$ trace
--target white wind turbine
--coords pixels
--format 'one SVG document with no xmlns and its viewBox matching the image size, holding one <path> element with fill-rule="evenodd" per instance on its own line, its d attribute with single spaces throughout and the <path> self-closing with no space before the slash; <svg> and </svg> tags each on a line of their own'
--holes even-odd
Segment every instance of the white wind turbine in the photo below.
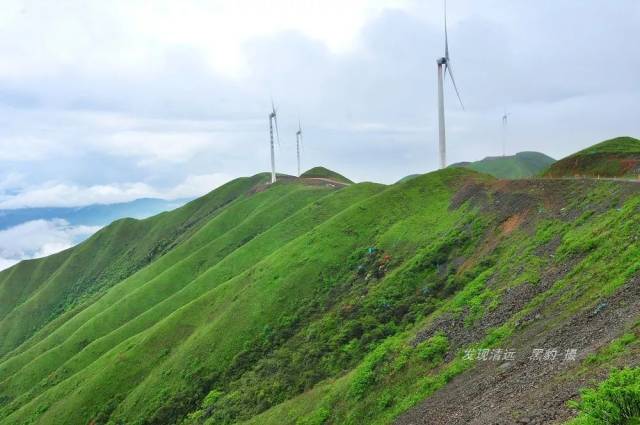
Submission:
<svg viewBox="0 0 640 425">
<path fill-rule="evenodd" d="M 446 12 L 446 0 L 444 1 L 444 18 L 445 40 L 445 52 L 444 57 L 442 57 L 437 60 L 438 70 L 438 107 L 439 129 L 439 143 L 440 165 L 441 169 L 446 167 L 446 140 L 445 127 L 444 104 L 444 79 L 448 70 L 454 88 L 463 111 L 464 107 L 452 72 L 451 62 L 449 54 Z"/>
<path fill-rule="evenodd" d="M 270 140 L 271 167 L 271 182 L 272 184 L 276 182 L 275 152 L 274 133 L 274 125 L 277 140 L 279 145 L 279 135 L 277 119 L 277 112 L 272 98 L 272 110 L 269 116 Z"/>
<path fill-rule="evenodd" d="M 503 116 L 502 117 L 502 157 L 506 156 L 507 132 L 508 120 L 508 115 L 509 117 L 510 113 L 505 112 Z"/>
<path fill-rule="evenodd" d="M 297 132 L 296 133 L 296 147 L 297 161 L 297 165 L 298 177 L 302 176 L 301 175 L 301 152 L 302 138 L 303 138 L 302 134 L 302 130 L 300 120 L 299 121 L 299 127 Z"/>
</svg>

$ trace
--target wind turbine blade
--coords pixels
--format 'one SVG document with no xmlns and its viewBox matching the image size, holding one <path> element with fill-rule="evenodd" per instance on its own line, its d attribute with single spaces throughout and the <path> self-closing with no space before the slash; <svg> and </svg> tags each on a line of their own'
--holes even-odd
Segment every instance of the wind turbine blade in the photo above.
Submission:
<svg viewBox="0 0 640 425">
<path fill-rule="evenodd" d="M 280 146 L 279 133 L 278 124 L 277 115 L 274 115 L 275 128 L 276 132 L 276 137 L 279 148 Z"/>
<path fill-rule="evenodd" d="M 447 64 L 447 69 L 449 73 L 457 96 L 461 106 L 464 111 L 465 109 L 465 108 L 460 96 L 454 77 L 452 70 L 452 68 L 450 64 Z"/>
<path fill-rule="evenodd" d="M 444 0 L 444 19 L 445 39 L 445 57 L 448 63 L 449 57 L 448 39 L 447 22 L 446 1 L 447 0 Z"/>
</svg>

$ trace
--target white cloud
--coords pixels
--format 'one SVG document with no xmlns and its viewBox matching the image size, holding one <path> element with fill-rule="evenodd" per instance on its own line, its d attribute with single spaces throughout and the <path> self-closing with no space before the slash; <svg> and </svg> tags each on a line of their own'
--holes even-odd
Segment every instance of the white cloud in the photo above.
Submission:
<svg viewBox="0 0 640 425">
<path fill-rule="evenodd" d="M 99 148 L 114 156 L 119 156 L 140 158 L 139 164 L 148 166 L 160 162 L 179 163 L 188 161 L 198 154 L 206 151 L 214 146 L 218 149 L 225 149 L 224 143 L 213 143 L 212 133 L 183 131 L 183 132 L 168 133 L 145 131 L 127 131 L 113 134 L 108 137 L 100 144 Z"/>
<path fill-rule="evenodd" d="M 0 271 L 8 268 L 18 263 L 20 261 L 18 260 L 11 260 L 0 257 Z"/>
<path fill-rule="evenodd" d="M 13 190 L 19 187 L 22 187 L 25 183 L 25 176 L 17 173 L 8 173 L 0 178 L 0 194 L 8 190 Z"/>
<path fill-rule="evenodd" d="M 185 181 L 167 191 L 165 195 L 167 199 L 173 199 L 186 198 L 203 195 L 220 186 L 230 180 L 230 176 L 223 173 L 212 173 L 214 174 L 198 175 L 189 175 Z"/>
<path fill-rule="evenodd" d="M 78 206 L 94 204 L 105 204 L 121 202 L 158 195 L 154 189 L 143 183 L 137 183 L 85 186 L 61 183 L 48 183 L 40 187 L 28 188 L 17 194 L 6 196 L 0 202 L 0 209 L 10 209 L 32 207 Z"/>
<path fill-rule="evenodd" d="M 68 1 L 63 8 L 53 2 L 6 0 L 0 18 L 0 126 L 0 181 L 5 173 L 22 174 L 34 188 L 48 181 L 65 182 L 91 194 L 93 186 L 114 186 L 126 195 L 129 182 L 143 182 L 158 192 L 167 192 L 191 175 L 249 175 L 269 168 L 266 112 L 271 94 L 280 108 L 281 149 L 277 153 L 278 171 L 293 173 L 295 169 L 294 135 L 299 116 L 306 131 L 304 163 L 338 169 L 353 178 L 391 182 L 405 175 L 437 168 L 437 144 L 435 58 L 442 54 L 442 1 L 312 0 L 235 1 L 161 0 Z M 450 161 L 474 160 L 500 151 L 500 117 L 504 107 L 513 112 L 510 145 L 513 150 L 543 150 L 558 158 L 610 136 L 640 134 L 635 105 L 640 97 L 640 59 L 635 44 L 640 35 L 640 3 L 635 0 L 609 2 L 498 0 L 450 2 L 449 36 L 457 81 L 468 110 L 461 112 L 450 85 L 445 88 Z M 616 57 L 616 67 L 601 58 Z M 616 22 L 604 31 L 603 22 Z"/>
<path fill-rule="evenodd" d="M 210 66 L 228 77 L 236 77 L 246 65 L 241 46 L 250 39 L 268 36 L 283 31 L 297 31 L 321 41 L 335 51 L 348 49 L 366 21 L 387 9 L 405 7 L 408 0 L 313 0 L 309 1 L 273 0 L 268 2 L 251 0 L 228 0 L 192 1 L 158 0 L 151 2 L 141 0 L 83 1 L 71 0 L 62 7 L 54 2 L 25 2 L 21 0 L 4 0 L 0 26 L 3 32 L 0 48 L 17 59 L 3 61 L 0 65 L 0 74 L 22 76 L 42 72 L 64 72 L 70 67 L 96 73 L 138 73 L 142 77 L 148 74 L 148 67 L 162 65 L 163 58 L 162 51 L 165 46 L 193 46 L 202 52 Z"/>
<path fill-rule="evenodd" d="M 97 231 L 101 227 L 95 226 L 71 226 L 67 221 L 59 219 L 52 220 L 36 220 L 28 222 L 0 231 L 0 270 L 8 267 L 22 260 L 44 257 L 68 249 Z"/>
<path fill-rule="evenodd" d="M 0 137 L 0 161 L 32 161 L 45 159 L 52 154 L 59 154 L 66 148 L 63 146 L 57 146 L 50 140 L 44 138 L 29 136 L 24 136 Z"/>
<path fill-rule="evenodd" d="M 204 175 L 190 175 L 181 183 L 164 191 L 160 191 L 150 186 L 138 183 L 119 185 L 105 185 L 86 187 L 62 184 L 53 184 L 46 187 L 28 190 L 0 201 L 0 209 L 23 207 L 60 206 L 76 206 L 100 203 L 124 202 L 143 197 L 162 197 L 168 199 L 186 198 L 203 195 L 229 180 L 230 176 L 220 173 Z M 0 231 L 0 270 L 8 268 L 22 260 L 44 257 L 72 247 L 100 229 L 98 226 L 72 225 L 63 219 L 34 220 Z"/>
<path fill-rule="evenodd" d="M 140 183 L 107 184 L 88 186 L 51 182 L 39 187 L 28 187 L 15 194 L 0 195 L 0 210 L 33 207 L 67 207 L 84 206 L 94 204 L 108 204 L 126 202 L 142 198 L 159 198 L 168 200 L 201 196 L 230 180 L 232 176 L 222 173 L 213 173 L 200 175 L 189 175 L 181 182 L 176 185 L 166 188 L 156 188 L 148 184 Z"/>
</svg>

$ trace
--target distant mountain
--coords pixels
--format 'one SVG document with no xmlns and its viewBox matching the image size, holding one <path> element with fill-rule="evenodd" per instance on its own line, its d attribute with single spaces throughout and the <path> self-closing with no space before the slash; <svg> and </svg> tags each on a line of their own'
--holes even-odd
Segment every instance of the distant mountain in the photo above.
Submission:
<svg viewBox="0 0 640 425">
<path fill-rule="evenodd" d="M 553 164 L 544 175 L 550 177 L 588 176 L 599 177 L 640 177 L 640 140 L 630 137 L 617 137 L 603 142 L 578 152 Z"/>
<path fill-rule="evenodd" d="M 188 200 L 166 200 L 151 198 L 142 198 L 130 202 L 99 205 L 99 204 L 81 207 L 22 208 L 20 209 L 0 210 L 0 231 L 29 221 L 42 220 L 63 219 L 73 225 L 102 226 L 118 219 L 127 217 L 141 219 L 166 211 L 174 209 L 184 204 Z"/>
<path fill-rule="evenodd" d="M 465 162 L 453 164 L 450 167 L 463 167 L 488 174 L 501 179 L 512 179 L 533 177 L 542 173 L 556 161 L 554 159 L 542 153 L 536 152 L 521 152 L 511 156 L 487 157 L 483 160 L 472 162 Z"/>
</svg>

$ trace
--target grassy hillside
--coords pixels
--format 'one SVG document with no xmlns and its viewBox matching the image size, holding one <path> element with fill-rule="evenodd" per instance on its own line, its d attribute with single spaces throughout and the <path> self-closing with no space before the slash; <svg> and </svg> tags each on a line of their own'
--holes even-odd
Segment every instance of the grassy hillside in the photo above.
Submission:
<svg viewBox="0 0 640 425">
<path fill-rule="evenodd" d="M 638 178 L 640 174 L 640 140 L 630 137 L 620 137 L 597 144 L 559 161 L 549 168 L 545 175 L 551 177 L 571 177 L 576 176 Z"/>
<path fill-rule="evenodd" d="M 411 174 L 402 178 L 395 183 L 398 184 L 406 182 L 420 176 L 420 174 Z"/>
<path fill-rule="evenodd" d="M 12 268 L 0 273 L 0 295 L 2 302 L 0 309 L 0 356 L 15 348 L 55 318 L 58 325 L 97 298 L 109 288 L 155 260 L 178 245 L 240 195 L 266 179 L 266 175 L 258 175 L 251 178 L 239 179 L 224 186 L 209 195 L 192 202 L 174 212 L 161 214 L 146 220 L 123 219 L 115 222 L 78 247 L 41 260 L 24 261 Z"/>
<path fill-rule="evenodd" d="M 635 231 L 640 223 L 640 187 L 633 183 L 606 181 L 541 180 L 499 181 L 471 170 L 454 167 L 388 186 L 367 183 L 336 187 L 291 179 L 265 186 L 266 175 L 238 179 L 177 210 L 142 221 L 128 220 L 113 223 L 79 246 L 51 257 L 25 262 L 0 273 L 0 424 L 321 424 L 414 423 L 498 423 L 497 418 L 520 418 L 544 412 L 545 418 L 587 420 L 608 387 L 625 388 L 628 371 L 579 398 L 578 389 L 606 379 L 610 368 L 639 365 L 640 284 L 640 250 Z M 565 349 L 564 343 L 578 350 L 576 362 L 527 362 L 532 347 Z M 513 362 L 489 362 L 469 359 L 465 351 L 509 348 L 519 351 Z M 572 389 L 559 394 L 548 386 L 557 381 Z M 526 397 L 506 397 L 534 387 Z M 576 411 L 564 404 L 574 398 Z"/>
<path fill-rule="evenodd" d="M 512 156 L 496 157 L 488 157 L 480 161 L 452 164 L 451 167 L 463 167 L 491 175 L 498 178 L 507 179 L 525 178 L 539 175 L 555 162 L 554 159 L 542 153 L 534 152 L 521 152 Z"/>
<path fill-rule="evenodd" d="M 306 178 L 323 178 L 333 180 L 338 182 L 351 184 L 353 182 L 347 178 L 340 174 L 331 170 L 327 169 L 323 167 L 314 167 L 301 174 L 301 177 Z"/>
</svg>

